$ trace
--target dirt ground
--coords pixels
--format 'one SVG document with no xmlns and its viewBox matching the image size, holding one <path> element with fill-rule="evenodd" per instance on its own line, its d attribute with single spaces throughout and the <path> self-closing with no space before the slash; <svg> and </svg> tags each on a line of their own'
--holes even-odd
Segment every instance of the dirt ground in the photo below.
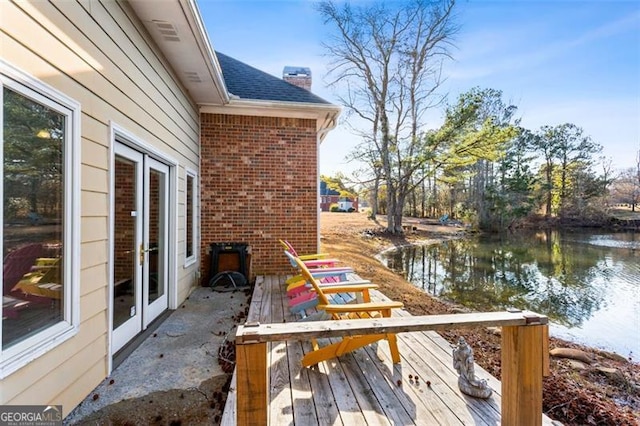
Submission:
<svg viewBox="0 0 640 426">
<path fill-rule="evenodd" d="M 555 357 L 551 357 L 551 375 L 544 379 L 543 409 L 548 416 L 567 425 L 640 425 L 640 364 L 630 362 L 623 357 L 552 338 L 550 344 L 551 348 L 570 348 L 584 351 L 590 363 Z M 457 227 L 440 225 L 436 220 L 428 221 L 406 220 L 412 228 L 404 237 L 390 236 L 384 232 L 383 222 L 369 220 L 363 213 L 321 213 L 321 249 L 344 261 L 355 269 L 360 276 L 378 284 L 382 292 L 392 299 L 403 302 L 408 312 L 418 315 L 461 312 L 461 307 L 433 298 L 414 287 L 398 275 L 382 266 L 373 256 L 390 247 L 426 241 L 438 242 L 447 239 L 464 237 L 464 231 Z M 197 389 L 187 391 L 170 391 L 118 403 L 97 412 L 80 424 L 103 425 L 136 425 L 140 424 L 181 425 L 219 424 L 231 375 L 227 374 L 205 382 Z M 476 362 L 495 376 L 500 378 L 500 342 L 499 329 L 476 328 L 440 333 L 453 344 L 460 335 L 474 348 Z M 234 357 L 233 346 L 222 347 L 220 360 Z M 234 366 L 222 361 L 230 374 Z M 243 317 L 240 313 L 235 319 L 239 324 Z"/>
</svg>

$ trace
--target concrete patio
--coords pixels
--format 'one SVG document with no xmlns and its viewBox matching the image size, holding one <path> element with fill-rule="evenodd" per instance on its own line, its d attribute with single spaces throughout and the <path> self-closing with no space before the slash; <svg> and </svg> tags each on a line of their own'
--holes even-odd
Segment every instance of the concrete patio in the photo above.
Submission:
<svg viewBox="0 0 640 426">
<path fill-rule="evenodd" d="M 227 335 L 232 341 L 235 335 L 236 322 L 239 312 L 243 312 L 247 305 L 248 297 L 244 291 L 224 292 L 214 292 L 211 288 L 199 287 L 194 290 L 186 301 L 176 310 L 138 347 L 78 406 L 65 419 L 64 424 L 82 424 L 84 418 L 110 405 L 124 400 L 142 397 L 160 391 L 179 389 L 196 389 L 204 382 L 216 376 L 224 374 L 217 360 L 218 349 L 224 342 Z"/>
</svg>

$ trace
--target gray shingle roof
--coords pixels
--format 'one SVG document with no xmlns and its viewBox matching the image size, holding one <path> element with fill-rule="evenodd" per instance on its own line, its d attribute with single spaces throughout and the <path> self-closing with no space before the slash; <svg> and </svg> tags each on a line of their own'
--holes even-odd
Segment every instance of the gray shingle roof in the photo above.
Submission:
<svg viewBox="0 0 640 426">
<path fill-rule="evenodd" d="M 244 63 L 219 52 L 215 52 L 221 68 L 225 83 L 230 94 L 236 95 L 242 99 L 295 102 L 318 104 L 329 104 L 331 103 L 304 89 L 291 84 L 281 79 L 250 66 Z"/>
</svg>

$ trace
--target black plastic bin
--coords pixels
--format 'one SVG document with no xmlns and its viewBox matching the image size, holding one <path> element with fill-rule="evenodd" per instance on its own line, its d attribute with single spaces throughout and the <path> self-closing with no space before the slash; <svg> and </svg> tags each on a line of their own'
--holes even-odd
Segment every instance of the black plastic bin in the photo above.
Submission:
<svg viewBox="0 0 640 426">
<path fill-rule="evenodd" d="M 241 274 L 245 277 L 247 283 L 249 282 L 250 246 L 246 243 L 228 242 L 210 243 L 210 257 L 211 261 L 210 265 L 209 276 L 205 284 L 210 286 L 213 279 L 217 274 L 224 272 L 237 272 Z"/>
</svg>

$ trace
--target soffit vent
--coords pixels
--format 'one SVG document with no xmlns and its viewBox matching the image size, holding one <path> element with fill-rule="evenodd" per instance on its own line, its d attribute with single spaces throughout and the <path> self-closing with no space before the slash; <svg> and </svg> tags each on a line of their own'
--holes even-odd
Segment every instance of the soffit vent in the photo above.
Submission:
<svg viewBox="0 0 640 426">
<path fill-rule="evenodd" d="M 197 72 L 187 71 L 185 71 L 184 74 L 186 78 L 189 82 L 196 83 L 201 83 L 202 81 Z"/>
<path fill-rule="evenodd" d="M 153 20 L 154 23 L 159 32 L 162 36 L 164 40 L 168 41 L 172 41 L 179 42 L 180 39 L 176 30 L 174 26 L 169 22 L 165 21 Z"/>
</svg>

